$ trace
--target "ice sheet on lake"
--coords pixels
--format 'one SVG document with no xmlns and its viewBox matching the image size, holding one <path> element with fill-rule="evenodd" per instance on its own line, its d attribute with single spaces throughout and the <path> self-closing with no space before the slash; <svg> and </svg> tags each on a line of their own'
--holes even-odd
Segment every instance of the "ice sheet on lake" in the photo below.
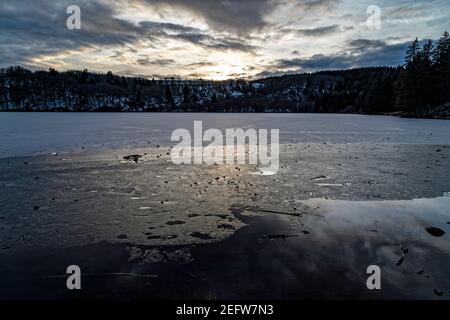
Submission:
<svg viewBox="0 0 450 320">
<path fill-rule="evenodd" d="M 55 152 L 77 152 L 126 147 L 145 147 L 160 144 L 168 145 L 173 130 L 183 128 L 193 131 L 194 120 L 202 120 L 204 129 L 215 128 L 224 131 L 230 128 L 280 129 L 280 143 L 287 143 L 383 143 L 450 144 L 450 123 L 444 120 L 424 120 L 382 116 L 311 114 L 166 114 L 101 113 L 0 113 L 0 157 L 9 157 L 36 154 L 47 154 Z"/>
</svg>

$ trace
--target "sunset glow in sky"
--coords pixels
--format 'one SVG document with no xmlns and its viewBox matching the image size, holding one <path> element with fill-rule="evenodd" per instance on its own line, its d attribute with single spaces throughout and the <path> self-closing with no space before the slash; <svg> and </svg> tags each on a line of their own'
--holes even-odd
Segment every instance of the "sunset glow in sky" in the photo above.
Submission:
<svg viewBox="0 0 450 320">
<path fill-rule="evenodd" d="M 393 1 L 383 0 L 356 1 L 344 0 L 139 0 L 132 1 L 118 0 L 59 0 L 10 1 L 0 0 L 0 67 L 19 65 L 32 69 L 47 69 L 51 67 L 61 70 L 84 69 L 101 72 L 112 71 L 119 74 L 152 77 L 163 77 L 202 78 L 219 80 L 240 77 L 260 77 L 283 73 L 306 72 L 328 69 L 341 69 L 364 66 L 397 65 L 401 63 L 405 48 L 416 37 L 423 39 L 436 39 L 449 27 L 450 15 L 450 2 L 446 0 Z M 74 4 L 81 8 L 81 30 L 68 30 L 66 26 L 67 7 Z M 371 4 L 381 7 L 381 30 L 371 30 L 366 25 L 367 9 Z"/>
</svg>

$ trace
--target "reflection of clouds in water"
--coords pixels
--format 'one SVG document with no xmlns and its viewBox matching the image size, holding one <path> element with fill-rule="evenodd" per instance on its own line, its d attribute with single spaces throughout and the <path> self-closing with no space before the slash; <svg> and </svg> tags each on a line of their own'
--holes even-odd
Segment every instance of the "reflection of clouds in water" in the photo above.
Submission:
<svg viewBox="0 0 450 320">
<path fill-rule="evenodd" d="M 342 268 L 346 277 L 364 278 L 364 267 L 373 264 L 382 266 L 383 281 L 386 287 L 383 294 L 391 294 L 397 297 L 430 297 L 434 288 L 448 288 L 450 284 L 445 274 L 449 268 L 450 243 L 448 239 L 448 226 L 445 222 L 449 220 L 450 197 L 441 197 L 433 199 L 423 199 L 392 201 L 344 201 L 320 199 L 312 199 L 303 203 L 324 215 L 324 219 L 306 218 L 304 222 L 312 231 L 311 236 L 295 244 L 294 250 L 309 251 L 313 253 L 300 270 L 311 272 L 314 266 L 322 272 L 334 265 L 335 272 Z M 447 234 L 440 238 L 433 237 L 424 230 L 429 226 L 435 226 L 446 230 Z M 397 265 L 402 255 L 401 246 L 408 248 L 408 252 L 404 257 L 404 262 Z M 418 275 L 419 270 L 426 270 L 428 277 Z"/>
<path fill-rule="evenodd" d="M 438 250 L 450 255 L 450 244 L 445 236 L 441 238 L 432 237 L 425 231 L 426 227 L 433 226 L 448 229 L 446 222 L 450 217 L 450 197 L 441 197 L 433 199 L 422 199 L 391 201 L 348 201 L 317 199 L 308 200 L 304 203 L 317 210 L 327 218 L 319 221 L 316 226 L 329 232 L 335 232 L 352 237 L 358 234 L 362 234 L 366 237 L 373 237 L 388 236 L 391 242 L 400 243 L 404 241 L 415 241 L 434 246 Z"/>
<path fill-rule="evenodd" d="M 399 200 L 393 201 L 351 201 L 318 199 L 312 199 L 303 203 L 315 208 L 319 208 L 326 215 L 328 220 L 332 219 L 334 223 L 344 222 L 346 223 L 350 221 L 354 224 L 362 225 L 374 222 L 380 224 L 384 227 L 389 226 L 396 228 L 398 227 L 398 222 L 406 223 L 410 223 L 414 225 L 423 224 L 443 224 L 450 216 L 448 209 L 450 206 L 450 197 L 445 196 L 432 199 Z"/>
<path fill-rule="evenodd" d="M 339 201 L 320 199 L 315 199 L 303 202 L 301 224 L 296 217 L 269 213 L 257 218 L 247 227 L 230 239 L 218 244 L 216 250 L 223 252 L 218 258 L 209 256 L 210 251 L 193 257 L 201 261 L 203 255 L 208 255 L 210 261 L 216 259 L 230 261 L 228 267 L 234 269 L 241 290 L 250 292 L 257 287 L 261 287 L 261 295 L 270 291 L 270 297 L 285 298 L 357 298 L 366 299 L 381 298 L 385 299 L 402 298 L 435 298 L 434 289 L 447 290 L 450 286 L 447 271 L 450 267 L 449 261 L 449 244 L 446 236 L 437 239 L 428 234 L 425 229 L 428 225 L 434 225 L 444 228 L 448 219 L 446 211 L 450 204 L 450 198 L 421 199 L 405 201 Z M 380 266 L 382 271 L 382 291 L 368 291 L 365 285 L 368 276 L 366 272 L 367 267 L 374 264 Z M 300 236 L 277 241 L 263 240 L 256 246 L 251 239 L 263 235 L 298 235 Z M 240 257 L 236 262 L 226 255 L 227 250 Z M 310 215 L 311 211 L 324 216 Z M 309 230 L 309 234 L 302 234 L 302 230 Z M 252 270 L 252 275 L 248 275 L 248 270 Z M 266 277 L 270 273 L 276 277 Z"/>
</svg>

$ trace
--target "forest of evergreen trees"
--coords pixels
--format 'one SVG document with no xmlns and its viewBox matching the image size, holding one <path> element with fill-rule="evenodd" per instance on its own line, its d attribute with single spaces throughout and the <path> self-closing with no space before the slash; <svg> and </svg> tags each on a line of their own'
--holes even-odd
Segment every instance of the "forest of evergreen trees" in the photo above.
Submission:
<svg viewBox="0 0 450 320">
<path fill-rule="evenodd" d="M 407 49 L 404 66 L 395 67 L 379 67 L 279 76 L 251 81 L 233 80 L 218 82 L 198 80 L 189 80 L 169 79 L 159 80 L 118 76 L 110 72 L 105 74 L 91 73 L 86 70 L 59 72 L 54 69 L 33 72 L 20 67 L 11 67 L 0 70 L 0 111 L 83 111 L 199 112 L 280 112 L 355 113 L 378 114 L 396 113 L 416 117 L 431 117 L 450 118 L 450 37 L 446 31 L 438 41 L 429 41 L 422 46 L 417 39 Z"/>
<path fill-rule="evenodd" d="M 404 110 L 416 115 L 421 116 L 426 115 L 434 107 L 450 102 L 450 40 L 448 32 L 445 32 L 441 38 L 436 43 L 430 40 L 420 49 L 417 38 L 408 49 L 405 59 L 405 64 L 400 73 L 399 78 L 395 84 L 395 107 L 399 110 Z"/>
</svg>

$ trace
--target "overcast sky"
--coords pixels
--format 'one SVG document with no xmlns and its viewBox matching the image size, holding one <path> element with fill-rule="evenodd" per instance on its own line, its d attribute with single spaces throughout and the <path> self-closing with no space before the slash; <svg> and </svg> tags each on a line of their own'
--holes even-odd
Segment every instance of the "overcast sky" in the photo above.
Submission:
<svg viewBox="0 0 450 320">
<path fill-rule="evenodd" d="M 239 77 L 260 77 L 274 74 L 358 67 L 363 66 L 396 65 L 401 64 L 406 45 L 416 37 L 420 39 L 436 39 L 449 27 L 450 15 L 450 0 L 368 0 L 150 0 L 127 1 L 123 0 L 0 0 L 0 67 L 19 65 L 33 69 L 46 69 L 53 67 L 59 70 L 82 69 L 103 72 L 110 71 L 124 75 L 140 75 L 152 77 L 178 76 L 185 78 L 204 78 L 218 80 Z M 77 4 L 81 10 L 81 30 L 68 30 L 66 26 L 67 6 Z M 381 30 L 370 30 L 366 23 L 368 17 L 367 9 L 371 4 L 381 7 Z"/>
</svg>

